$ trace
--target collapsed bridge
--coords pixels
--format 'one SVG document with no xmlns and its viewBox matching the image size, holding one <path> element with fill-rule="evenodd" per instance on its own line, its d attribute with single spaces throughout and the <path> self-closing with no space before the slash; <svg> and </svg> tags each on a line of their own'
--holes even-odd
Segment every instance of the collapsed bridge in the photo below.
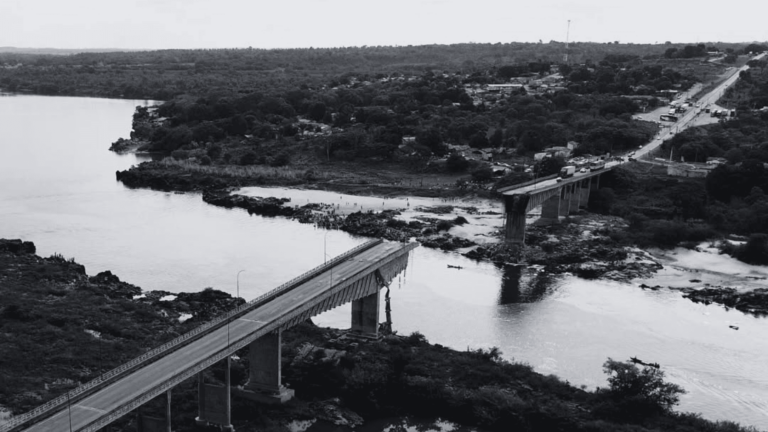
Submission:
<svg viewBox="0 0 768 432">
<path fill-rule="evenodd" d="M 377 338 L 379 322 L 379 290 L 390 283 L 395 276 L 406 268 L 410 251 L 419 243 L 394 243 L 375 240 L 361 245 L 237 308 L 218 319 L 205 324 L 29 412 L 13 417 L 0 426 L 0 432 L 35 431 L 97 431 L 163 393 L 167 394 L 167 419 L 169 431 L 171 390 L 184 381 L 198 374 L 199 406 L 198 424 L 217 424 L 231 431 L 230 405 L 229 358 L 237 351 L 249 345 L 250 362 L 249 382 L 237 392 L 245 397 L 264 402 L 281 402 L 291 398 L 294 392 L 280 384 L 281 332 L 316 315 L 346 303 L 352 302 L 351 334 L 361 338 Z M 227 362 L 225 386 L 213 386 L 204 382 L 202 371 L 226 358 Z"/>
</svg>

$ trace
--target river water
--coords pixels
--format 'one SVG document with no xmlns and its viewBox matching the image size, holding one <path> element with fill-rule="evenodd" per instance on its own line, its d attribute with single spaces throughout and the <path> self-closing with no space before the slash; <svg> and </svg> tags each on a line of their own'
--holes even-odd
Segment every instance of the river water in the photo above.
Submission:
<svg viewBox="0 0 768 432">
<path fill-rule="evenodd" d="M 283 219 L 250 216 L 244 211 L 218 208 L 203 203 L 199 194 L 179 194 L 127 189 L 115 180 L 114 173 L 142 161 L 138 155 L 116 155 L 106 150 L 112 141 L 129 135 L 133 107 L 149 102 L 99 99 L 27 96 L 0 96 L 0 238 L 20 238 L 35 242 L 40 255 L 62 254 L 84 264 L 89 274 L 107 270 L 146 290 L 197 291 L 209 286 L 235 294 L 239 284 L 240 295 L 248 300 L 366 240 L 337 231 L 327 231 Z M 637 288 L 641 281 L 630 284 L 588 281 L 572 277 L 553 278 L 533 269 L 501 268 L 467 259 L 458 254 L 417 248 L 406 271 L 392 283 L 393 328 L 403 335 L 418 330 L 431 341 L 458 349 L 500 347 L 507 359 L 528 362 L 539 372 L 550 373 L 591 389 L 606 383 L 601 366 L 608 357 L 624 361 L 632 356 L 662 365 L 670 380 L 688 389 L 678 409 L 697 412 L 712 420 L 729 419 L 768 430 L 768 321 L 714 305 L 694 304 L 671 290 L 650 291 Z M 678 251 L 663 273 L 645 284 L 675 285 L 703 276 L 695 264 L 705 256 L 708 277 L 764 285 L 765 269 L 735 266 L 729 259 L 703 252 Z M 413 207 L 441 202 L 415 199 L 404 201 L 340 196 L 336 194 L 277 189 L 270 195 L 289 194 L 297 205 L 309 201 L 329 201 L 372 208 L 383 206 Z M 349 304 L 314 318 L 320 325 L 349 327 Z M 499 219 L 477 217 L 470 221 L 482 236 Z M 476 201 L 475 206 L 502 209 L 498 203 Z M 265 194 L 264 190 L 248 189 L 250 194 Z M 717 272 L 718 267 L 738 270 Z"/>
</svg>

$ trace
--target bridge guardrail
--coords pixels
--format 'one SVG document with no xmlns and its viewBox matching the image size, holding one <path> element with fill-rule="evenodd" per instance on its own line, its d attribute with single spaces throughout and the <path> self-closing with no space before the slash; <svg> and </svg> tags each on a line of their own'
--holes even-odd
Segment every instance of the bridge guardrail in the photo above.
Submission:
<svg viewBox="0 0 768 432">
<path fill-rule="evenodd" d="M 520 183 L 501 188 L 497 190 L 497 193 L 503 193 L 510 190 L 517 189 L 528 186 L 533 184 L 551 179 L 558 177 L 558 174 L 552 174 L 552 175 L 541 177 L 535 179 Z"/>
<path fill-rule="evenodd" d="M 349 257 L 382 243 L 382 239 L 370 241 L 355 247 L 317 267 L 304 273 L 211 321 L 203 324 L 190 331 L 119 366 L 82 385 L 27 412 L 10 418 L 6 423 L 0 425 L 0 432 L 9 432 L 22 425 L 36 418 L 49 414 L 53 410 L 63 405 L 80 399 L 97 387 L 113 381 L 128 371 L 142 367 L 148 360 L 168 353 L 196 337 L 201 336 L 206 332 L 219 327 L 229 322 L 236 316 L 244 313 L 269 298 L 282 293 L 287 289 L 334 266 L 339 262 Z"/>
<path fill-rule="evenodd" d="M 194 366 L 171 377 L 164 380 L 150 389 L 137 396 L 122 407 L 112 412 L 105 418 L 95 420 L 85 426 L 82 430 L 86 432 L 96 431 L 138 406 L 142 405 L 157 395 L 162 393 L 165 389 L 173 387 L 224 358 L 232 352 L 232 346 L 235 351 L 247 345 L 250 341 L 276 330 L 286 323 L 298 317 L 317 306 L 316 304 L 307 304 L 299 307 L 289 312 L 284 316 L 270 320 L 265 326 L 245 340 L 236 343 L 221 350 L 209 358 L 201 361 Z M 378 242 L 370 242 L 361 246 L 361 250 L 356 248 L 338 257 L 341 260 L 366 248 L 363 246 L 371 247 L 382 242 L 380 239 Z M 409 245 L 403 253 L 407 254 L 419 244 L 414 243 Z M 349 279 L 354 279 L 354 275 L 342 283 L 342 285 L 349 285 Z M 304 274 L 313 273 L 311 271 Z"/>
</svg>

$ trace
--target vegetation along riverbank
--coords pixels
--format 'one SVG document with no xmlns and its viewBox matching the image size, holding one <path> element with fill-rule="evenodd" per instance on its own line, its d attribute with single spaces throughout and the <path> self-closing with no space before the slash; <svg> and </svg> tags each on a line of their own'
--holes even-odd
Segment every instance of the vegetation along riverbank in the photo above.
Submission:
<svg viewBox="0 0 768 432">
<path fill-rule="evenodd" d="M 297 398 L 282 406 L 262 406 L 234 397 L 233 422 L 237 430 L 250 431 L 262 430 L 286 431 L 289 423 L 296 420 L 313 420 L 351 427 L 376 418 L 408 415 L 438 417 L 485 430 L 562 431 L 640 431 L 651 430 L 690 431 L 696 430 L 733 431 L 751 430 L 730 422 L 711 422 L 694 415 L 672 411 L 683 389 L 664 381 L 663 369 L 607 359 L 604 367 L 609 376 L 609 386 L 592 391 L 571 386 L 557 378 L 536 373 L 529 366 L 502 360 L 498 349 L 457 351 L 429 343 L 418 332 L 405 337 L 389 333 L 381 341 L 363 342 L 344 339 L 344 331 L 320 328 L 307 322 L 283 334 L 283 380 L 296 391 Z M 242 302 L 214 289 L 175 295 L 163 292 L 144 292 L 106 271 L 89 277 L 80 264 L 57 255 L 47 258 L 37 257 L 33 243 L 0 239 L 0 294 L 5 300 L 0 311 L 0 365 L 0 405 L 18 415 L 190 329 Z M 174 430 L 185 431 L 199 430 L 193 421 L 197 411 L 195 379 L 174 388 L 173 411 Z M 231 378 L 238 384 L 247 377 L 247 347 L 234 358 Z M 208 382 L 223 381 L 222 365 L 215 365 L 206 372 Z M 164 402 L 157 399 L 143 408 L 146 415 L 161 414 Z M 135 428 L 135 416 L 125 416 L 116 425 L 122 429 Z"/>
</svg>

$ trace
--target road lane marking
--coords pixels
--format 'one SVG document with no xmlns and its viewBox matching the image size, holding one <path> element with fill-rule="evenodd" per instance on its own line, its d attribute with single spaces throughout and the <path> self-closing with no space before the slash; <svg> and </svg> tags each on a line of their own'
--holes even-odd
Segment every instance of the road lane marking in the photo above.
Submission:
<svg viewBox="0 0 768 432">
<path fill-rule="evenodd" d="M 101 414 L 105 414 L 108 412 L 106 411 L 92 407 L 76 404 L 75 407 L 83 408 L 83 409 L 92 411 L 97 412 Z"/>
<path fill-rule="evenodd" d="M 265 322 L 261 321 L 255 320 L 244 318 L 238 318 L 238 320 L 247 321 L 256 323 L 261 324 L 265 324 Z"/>
</svg>

